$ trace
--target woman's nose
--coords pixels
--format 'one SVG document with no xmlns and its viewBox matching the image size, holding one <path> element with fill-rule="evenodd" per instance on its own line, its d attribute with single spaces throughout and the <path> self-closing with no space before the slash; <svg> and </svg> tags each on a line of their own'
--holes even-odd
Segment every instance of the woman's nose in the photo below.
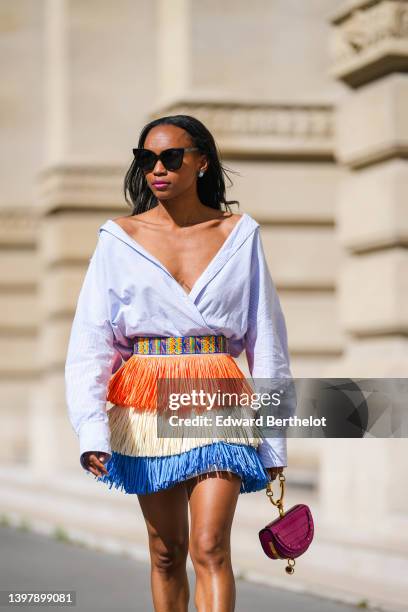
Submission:
<svg viewBox="0 0 408 612">
<path fill-rule="evenodd" d="M 163 174 L 161 173 L 166 172 L 166 168 L 165 167 L 160 159 L 158 159 L 155 166 L 154 167 L 153 172 Z"/>
</svg>

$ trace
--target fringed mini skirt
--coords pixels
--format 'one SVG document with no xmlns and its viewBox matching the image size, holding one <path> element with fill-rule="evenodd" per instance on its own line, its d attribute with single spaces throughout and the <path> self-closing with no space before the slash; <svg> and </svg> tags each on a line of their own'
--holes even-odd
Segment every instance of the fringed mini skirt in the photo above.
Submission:
<svg viewBox="0 0 408 612">
<path fill-rule="evenodd" d="M 148 494 L 169 488 L 183 481 L 208 472 L 225 471 L 237 474 L 241 479 L 240 493 L 253 492 L 264 488 L 270 479 L 260 460 L 257 449 L 262 437 L 257 427 L 250 421 L 242 420 L 246 425 L 230 425 L 225 416 L 243 416 L 242 408 L 216 404 L 208 405 L 208 393 L 212 391 L 214 398 L 220 389 L 234 397 L 245 392 L 250 395 L 253 391 L 228 349 L 228 339 L 222 335 L 204 336 L 161 337 L 135 337 L 133 355 L 111 376 L 108 387 L 107 400 L 111 405 L 108 409 L 112 454 L 105 466 L 109 473 L 95 478 L 128 494 Z M 193 391 L 202 399 L 201 403 L 192 403 Z M 175 389 L 181 405 L 172 405 Z M 214 425 L 217 415 L 221 415 L 221 424 Z M 205 390 L 204 395 L 199 395 L 198 390 Z M 208 426 L 209 414 L 212 425 Z"/>
</svg>

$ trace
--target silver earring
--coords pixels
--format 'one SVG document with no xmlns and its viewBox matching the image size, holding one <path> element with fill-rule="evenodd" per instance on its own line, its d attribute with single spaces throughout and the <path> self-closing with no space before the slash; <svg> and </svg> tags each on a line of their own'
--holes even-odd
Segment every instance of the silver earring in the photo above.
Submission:
<svg viewBox="0 0 408 612">
<path fill-rule="evenodd" d="M 199 174 L 198 172 L 198 177 L 200 178 L 204 176 L 204 171 L 202 170 L 200 170 Z"/>
</svg>

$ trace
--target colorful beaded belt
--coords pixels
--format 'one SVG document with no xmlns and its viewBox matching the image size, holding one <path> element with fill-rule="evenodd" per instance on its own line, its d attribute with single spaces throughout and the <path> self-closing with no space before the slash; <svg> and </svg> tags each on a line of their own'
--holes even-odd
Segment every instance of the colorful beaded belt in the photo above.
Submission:
<svg viewBox="0 0 408 612">
<path fill-rule="evenodd" d="M 166 337 L 150 337 L 138 336 L 134 337 L 134 354 L 156 355 L 157 354 L 183 354 L 206 353 L 228 353 L 228 339 L 223 335 L 205 335 L 203 336 L 188 336 Z"/>
</svg>

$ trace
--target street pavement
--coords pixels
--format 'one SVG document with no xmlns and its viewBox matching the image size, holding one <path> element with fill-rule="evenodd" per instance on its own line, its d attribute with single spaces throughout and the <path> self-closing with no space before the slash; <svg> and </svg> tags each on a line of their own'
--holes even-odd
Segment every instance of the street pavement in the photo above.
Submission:
<svg viewBox="0 0 408 612">
<path fill-rule="evenodd" d="M 67 591 L 72 590 L 76 592 L 76 606 L 49 606 L 53 610 L 74 610 L 78 612 L 148 612 L 153 611 L 150 589 L 150 572 L 148 564 L 126 556 L 97 551 L 74 543 L 62 541 L 27 530 L 20 530 L 14 527 L 0 526 L 0 591 Z M 247 582 L 242 580 L 236 580 L 237 593 L 236 612 L 355 612 L 358 607 L 339 603 L 312 595 L 308 595 Z M 190 589 L 190 612 L 195 610 L 193 599 L 194 583 L 194 575 L 189 571 Z M 32 605 L 23 608 L 31 611 L 44 610 L 44 606 Z M 14 609 L 18 606 L 0 606 L 0 612 Z"/>
</svg>

